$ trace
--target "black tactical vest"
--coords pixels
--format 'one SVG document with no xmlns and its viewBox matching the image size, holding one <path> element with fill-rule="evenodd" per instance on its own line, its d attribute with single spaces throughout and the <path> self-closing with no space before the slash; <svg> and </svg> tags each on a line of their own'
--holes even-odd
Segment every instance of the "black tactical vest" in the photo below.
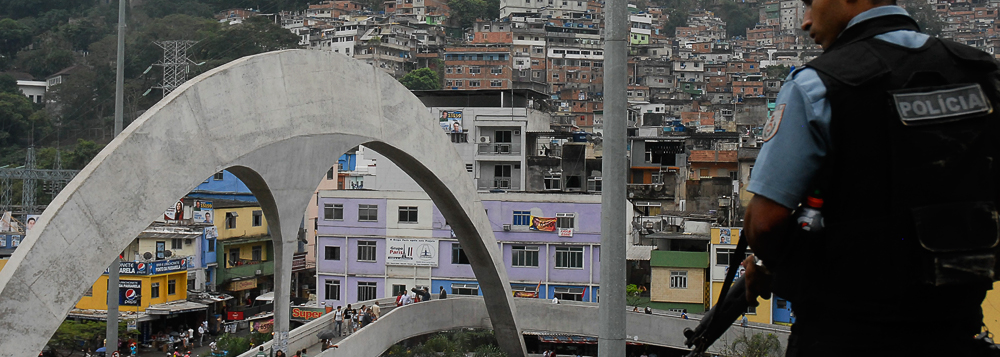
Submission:
<svg viewBox="0 0 1000 357">
<path fill-rule="evenodd" d="M 917 24 L 908 16 L 892 15 L 867 20 L 847 29 L 823 55 L 806 64 L 817 71 L 826 88 L 831 110 L 831 144 L 816 186 L 822 190 L 826 230 L 821 237 L 803 237 L 784 271 L 797 271 L 776 282 L 776 294 L 788 294 L 797 315 L 836 318 L 890 321 L 950 319 L 981 322 L 980 304 L 995 277 L 999 237 L 997 214 L 1000 148 L 1000 126 L 998 120 L 997 63 L 990 55 L 966 46 L 932 37 L 923 47 L 912 49 L 878 40 L 873 36 L 895 30 L 918 30 Z"/>
</svg>

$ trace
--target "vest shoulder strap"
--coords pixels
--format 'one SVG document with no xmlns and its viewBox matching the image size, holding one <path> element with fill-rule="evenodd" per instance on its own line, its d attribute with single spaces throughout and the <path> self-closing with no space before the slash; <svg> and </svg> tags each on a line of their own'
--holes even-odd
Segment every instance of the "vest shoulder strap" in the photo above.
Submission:
<svg viewBox="0 0 1000 357">
<path fill-rule="evenodd" d="M 866 42 L 856 42 L 846 46 L 838 48 L 811 61 L 806 65 L 843 84 L 854 87 L 859 86 L 870 80 L 880 77 L 890 72 L 890 68 L 876 52 Z"/>
</svg>

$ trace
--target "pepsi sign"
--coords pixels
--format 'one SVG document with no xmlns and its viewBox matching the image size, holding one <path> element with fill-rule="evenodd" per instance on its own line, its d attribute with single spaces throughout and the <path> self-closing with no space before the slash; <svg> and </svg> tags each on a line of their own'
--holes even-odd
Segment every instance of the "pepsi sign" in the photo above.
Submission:
<svg viewBox="0 0 1000 357">
<path fill-rule="evenodd" d="M 130 306 L 139 306 L 141 303 L 141 281 L 133 280 L 119 280 L 119 305 Z"/>
</svg>

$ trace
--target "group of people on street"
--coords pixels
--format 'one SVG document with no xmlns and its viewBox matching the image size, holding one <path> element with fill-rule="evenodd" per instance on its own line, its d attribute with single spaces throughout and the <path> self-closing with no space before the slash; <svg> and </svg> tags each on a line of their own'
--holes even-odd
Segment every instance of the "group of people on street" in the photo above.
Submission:
<svg viewBox="0 0 1000 357">
<path fill-rule="evenodd" d="M 292 356 L 295 357 L 308 357 L 307 350 L 308 349 L 304 348 L 295 352 Z M 263 346 L 260 346 L 257 353 L 256 353 L 255 357 L 269 357 Z M 273 357 L 286 357 L 285 351 L 280 350 L 276 350 Z"/>
<path fill-rule="evenodd" d="M 376 303 L 371 306 L 363 305 L 359 309 L 355 310 L 350 303 L 345 309 L 338 305 L 334 313 L 334 334 L 339 337 L 351 334 L 375 321 L 379 318 L 381 309 Z"/>
<path fill-rule="evenodd" d="M 410 292 L 402 291 L 396 296 L 396 306 L 399 307 L 422 301 L 430 301 L 431 299 L 430 288 L 426 287 L 415 287 L 411 288 Z M 439 299 L 447 299 L 447 293 L 442 285 L 439 294 Z"/>
</svg>

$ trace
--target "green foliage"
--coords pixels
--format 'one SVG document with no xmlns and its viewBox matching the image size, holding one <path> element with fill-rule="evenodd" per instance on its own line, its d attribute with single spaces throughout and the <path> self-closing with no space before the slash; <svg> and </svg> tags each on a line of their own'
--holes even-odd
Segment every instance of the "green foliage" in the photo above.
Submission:
<svg viewBox="0 0 1000 357">
<path fill-rule="evenodd" d="M 498 0 L 452 0 L 448 0 L 448 6 L 450 9 L 450 16 L 453 21 L 457 22 L 457 25 L 463 28 L 471 28 L 477 19 L 493 19 L 497 17 L 490 17 L 493 13 L 491 5 L 495 1 L 497 2 L 496 12 L 499 12 Z"/>
<path fill-rule="evenodd" d="M 224 351 L 228 351 L 228 356 L 237 356 L 250 350 L 251 344 L 251 339 L 248 337 L 240 337 L 226 333 L 219 337 L 217 344 L 218 349 Z"/>
<path fill-rule="evenodd" d="M 628 306 L 637 306 L 642 302 L 641 294 L 644 290 L 643 288 L 635 284 L 628 284 L 626 287 L 626 298 Z"/>
<path fill-rule="evenodd" d="M 59 327 L 50 339 L 47 345 L 55 351 L 68 351 L 71 355 L 73 351 L 93 351 L 102 346 L 107 332 L 107 323 L 102 321 L 84 321 L 78 322 L 71 320 L 66 320 Z M 127 340 L 133 333 L 127 331 L 127 322 L 123 321 L 118 324 L 119 340 Z"/>
<path fill-rule="evenodd" d="M 721 355 L 732 357 L 777 357 L 783 354 L 780 341 L 776 335 L 769 333 L 759 333 L 748 336 L 745 332 L 731 343 L 726 343 Z"/>
<path fill-rule="evenodd" d="M 783 79 L 787 77 L 790 73 L 791 67 L 784 65 L 774 65 L 765 67 L 763 71 L 766 78 L 775 79 Z"/>
<path fill-rule="evenodd" d="M 17 82 L 15 78 L 5 74 L 0 74 L 0 93 L 23 94 L 17 86 Z"/>
<path fill-rule="evenodd" d="M 19 93 L 13 93 L 5 92 L 0 94 L 0 146 L 15 145 L 26 134 L 30 134 L 31 124 L 30 118 L 34 112 L 34 107 L 27 97 Z"/>
<path fill-rule="evenodd" d="M 47 34 L 36 40 L 34 49 L 22 51 L 18 53 L 15 65 L 18 69 L 27 72 L 36 78 L 44 78 L 57 72 L 73 65 L 74 61 L 74 57 L 71 49 L 71 44 L 62 38 L 52 34 Z"/>
<path fill-rule="evenodd" d="M 103 149 L 103 145 L 99 145 L 92 141 L 81 139 L 79 138 L 75 149 L 64 156 L 64 168 L 69 169 L 81 169 L 87 164 Z"/>
<path fill-rule="evenodd" d="M 755 6 L 755 3 L 743 2 L 730 2 L 728 1 L 713 9 L 716 15 L 726 22 L 727 36 L 746 36 L 747 28 L 753 28 L 758 20 L 758 10 Z"/>
<path fill-rule="evenodd" d="M 483 345 L 476 348 L 473 357 L 505 357 L 506 355 L 498 346 L 494 345 Z"/>
<path fill-rule="evenodd" d="M 402 78 L 399 81 L 407 88 L 411 90 L 428 90 L 441 89 L 440 78 L 436 72 L 428 68 L 421 68 L 410 72 Z"/>
<path fill-rule="evenodd" d="M 27 17 L 33 17 L 52 10 L 65 10 L 69 11 L 88 8 L 93 6 L 98 1 L 94 0 L 0 0 L 0 15 L 16 19 Z"/>
<path fill-rule="evenodd" d="M 169 15 L 178 14 L 207 18 L 212 17 L 214 13 L 212 6 L 201 1 L 193 0 L 146 0 L 142 5 L 142 10 L 148 16 L 152 18 L 162 18 Z"/>
<path fill-rule="evenodd" d="M 208 69 L 223 64 L 238 58 L 271 51 L 294 48 L 298 48 L 299 37 L 275 24 L 267 17 L 252 17 L 239 24 L 223 28 L 217 35 L 208 38 L 188 52 L 194 54 L 196 58 L 206 59 Z"/>
<path fill-rule="evenodd" d="M 9 18 L 0 20 L 0 50 L 0 67 L 4 67 L 9 61 L 13 59 L 18 51 L 30 44 L 32 37 L 30 29 L 17 21 Z"/>
</svg>

